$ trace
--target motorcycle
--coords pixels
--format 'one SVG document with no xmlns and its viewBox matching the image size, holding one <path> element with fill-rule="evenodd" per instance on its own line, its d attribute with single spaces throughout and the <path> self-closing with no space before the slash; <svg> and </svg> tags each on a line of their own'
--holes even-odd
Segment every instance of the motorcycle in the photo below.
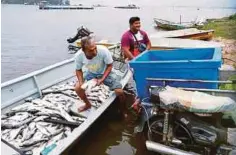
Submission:
<svg viewBox="0 0 236 155">
<path fill-rule="evenodd" d="M 212 155 L 210 154 L 219 155 L 231 155 L 236 154 L 236 126 L 233 121 L 229 119 L 222 121 L 221 120 L 223 114 L 221 112 L 207 113 L 195 113 L 182 109 L 177 106 L 167 106 L 163 104 L 160 100 L 159 92 L 163 91 L 163 87 L 151 86 L 149 89 L 150 97 L 143 99 L 141 103 L 142 110 L 141 112 L 139 125 L 135 129 L 136 133 L 140 132 L 144 132 L 147 138 L 146 145 L 147 149 L 154 151 L 161 154 L 174 154 L 172 155 L 181 154 L 179 155 L 188 154 L 195 154 Z M 234 90 L 233 95 L 235 99 L 236 94 Z"/>
</svg>

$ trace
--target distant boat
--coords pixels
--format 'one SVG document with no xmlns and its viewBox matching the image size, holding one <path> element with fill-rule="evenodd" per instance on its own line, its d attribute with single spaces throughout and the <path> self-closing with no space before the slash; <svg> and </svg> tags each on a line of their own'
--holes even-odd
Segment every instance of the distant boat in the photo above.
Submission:
<svg viewBox="0 0 236 155">
<path fill-rule="evenodd" d="M 93 7 L 107 7 L 105 5 L 97 4 L 93 5 L 91 6 Z"/>
<path fill-rule="evenodd" d="M 141 8 L 133 4 L 131 4 L 127 6 L 116 6 L 113 8 L 124 9 L 139 9 Z"/>
<path fill-rule="evenodd" d="M 191 28 L 189 29 L 178 30 L 168 31 L 162 31 L 155 33 L 150 36 L 152 38 L 182 38 L 187 39 L 185 38 L 200 40 L 208 40 L 212 39 L 214 31 L 215 30 L 199 30 L 195 28 Z"/>
<path fill-rule="evenodd" d="M 77 9 L 81 10 L 79 9 L 84 9 L 89 10 L 87 9 L 91 10 L 89 9 L 94 9 L 94 7 L 86 6 L 88 7 L 81 5 L 83 4 L 75 5 L 49 5 L 48 1 L 40 1 L 39 5 L 39 9 L 45 10 L 58 9 L 70 9 L 75 10 L 73 9 Z"/>
<path fill-rule="evenodd" d="M 49 5 L 39 5 L 39 9 L 45 10 L 58 9 L 65 9 L 78 10 L 76 9 L 80 10 L 83 9 L 87 10 L 91 10 L 95 8 L 93 7 L 89 7 L 74 5 L 53 5 L 55 6 Z"/>
<path fill-rule="evenodd" d="M 190 28 L 199 28 L 203 26 L 204 25 L 194 22 L 189 22 L 177 23 L 161 19 L 154 18 L 154 21 L 157 27 L 168 30 L 176 30 Z"/>
</svg>

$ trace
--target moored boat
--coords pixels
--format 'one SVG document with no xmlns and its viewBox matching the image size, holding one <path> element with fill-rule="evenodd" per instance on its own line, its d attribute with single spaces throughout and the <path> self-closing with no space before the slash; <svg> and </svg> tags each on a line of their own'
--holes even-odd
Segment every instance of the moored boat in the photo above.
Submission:
<svg viewBox="0 0 236 155">
<path fill-rule="evenodd" d="M 187 29 L 180 30 L 166 31 L 161 31 L 151 35 L 150 37 L 153 38 L 181 38 L 186 39 L 186 38 L 190 39 L 203 40 L 208 40 L 212 39 L 214 31 L 215 30 L 199 30 L 195 28 L 191 28 Z"/>
<path fill-rule="evenodd" d="M 141 8 L 133 4 L 131 4 L 127 6 L 116 6 L 113 8 L 122 9 L 139 9 Z"/>
<path fill-rule="evenodd" d="M 190 28 L 198 28 L 202 27 L 202 24 L 198 24 L 193 22 L 187 22 L 177 23 L 161 19 L 154 18 L 154 21 L 157 27 L 160 28 L 168 30 L 176 30 Z"/>
<path fill-rule="evenodd" d="M 80 6 L 42 6 L 44 7 L 39 7 L 39 9 L 46 10 L 56 9 L 60 9 L 75 10 L 90 10 L 94 9 L 94 7 L 90 7 Z"/>
</svg>

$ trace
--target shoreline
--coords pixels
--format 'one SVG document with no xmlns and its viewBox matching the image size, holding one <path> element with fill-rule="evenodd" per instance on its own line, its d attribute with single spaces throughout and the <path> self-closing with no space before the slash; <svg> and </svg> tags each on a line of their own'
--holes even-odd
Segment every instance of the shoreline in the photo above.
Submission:
<svg viewBox="0 0 236 155">
<path fill-rule="evenodd" d="M 225 17 L 217 19 L 207 19 L 207 23 L 204 25 L 202 29 L 211 29 L 215 30 L 213 39 L 211 40 L 222 43 L 224 46 L 222 50 L 222 58 L 227 58 L 225 59 L 224 60 L 224 64 L 230 65 L 234 67 L 236 70 L 236 13 L 228 17 Z"/>
</svg>

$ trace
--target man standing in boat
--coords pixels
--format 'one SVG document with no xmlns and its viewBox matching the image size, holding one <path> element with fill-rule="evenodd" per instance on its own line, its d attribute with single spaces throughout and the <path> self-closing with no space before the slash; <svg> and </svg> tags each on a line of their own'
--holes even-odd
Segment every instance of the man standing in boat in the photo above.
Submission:
<svg viewBox="0 0 236 155">
<path fill-rule="evenodd" d="M 135 57 L 141 53 L 146 50 L 149 50 L 151 47 L 151 43 L 148 36 L 146 32 L 140 29 L 141 25 L 140 18 L 138 17 L 131 17 L 129 20 L 130 29 L 124 33 L 121 39 L 121 44 L 122 50 L 124 54 L 125 58 L 127 58 L 130 60 L 131 60 Z"/>
<path fill-rule="evenodd" d="M 118 97 L 119 97 L 121 104 L 123 104 L 125 99 L 124 100 L 125 96 L 123 92 L 121 83 L 115 79 L 116 74 L 112 72 L 112 67 L 113 59 L 111 54 L 107 47 L 99 45 L 96 45 L 93 37 L 89 36 L 84 38 L 81 41 L 81 50 L 79 50 L 75 57 L 76 69 L 76 75 L 78 79 L 78 81 L 76 85 L 75 90 L 78 96 L 84 101 L 85 105 L 85 106 L 78 108 L 79 112 L 81 112 L 91 108 L 91 104 L 87 98 L 85 91 L 81 87 L 84 82 L 84 77 L 86 81 L 87 80 L 96 79 L 97 83 L 97 85 L 99 85 L 103 83 L 108 86 L 112 91 L 113 89 Z M 123 105 L 121 105 L 122 110 L 123 114 L 125 110 Z M 86 71 L 87 72 L 82 71 L 83 66 Z"/>
<path fill-rule="evenodd" d="M 149 50 L 151 47 L 151 43 L 148 36 L 146 32 L 140 29 L 141 25 L 140 18 L 138 17 L 131 17 L 129 20 L 130 29 L 123 34 L 121 40 L 121 45 L 122 51 L 126 60 L 131 60 L 135 57 L 141 53 L 146 50 Z M 127 90 L 133 94 L 134 96 L 134 101 L 133 108 L 138 111 L 139 111 L 138 103 L 140 102 L 138 98 L 137 90 L 136 88 L 136 84 L 133 78 L 132 76 L 125 87 L 125 90 Z"/>
</svg>

